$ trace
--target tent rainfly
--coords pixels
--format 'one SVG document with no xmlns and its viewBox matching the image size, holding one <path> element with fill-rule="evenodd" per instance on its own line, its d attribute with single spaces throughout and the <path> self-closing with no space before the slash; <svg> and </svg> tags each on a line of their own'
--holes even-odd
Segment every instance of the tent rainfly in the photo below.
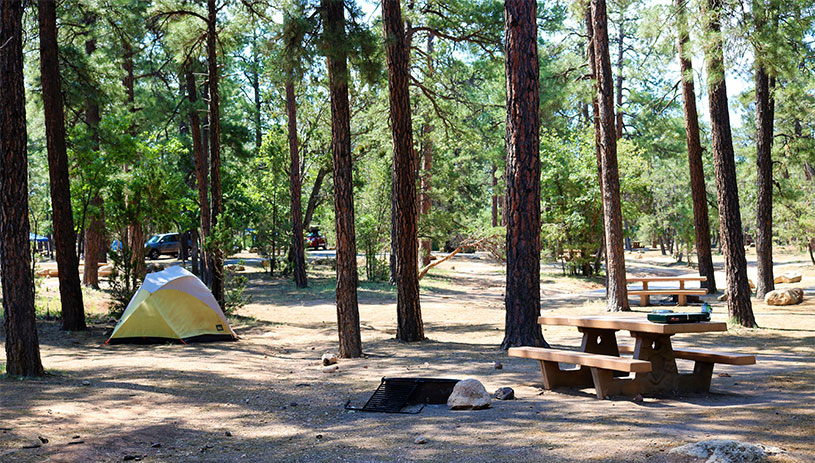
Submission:
<svg viewBox="0 0 815 463">
<path fill-rule="evenodd" d="M 231 328 L 217 302 L 207 287 L 193 274 L 179 266 L 174 266 L 162 271 L 148 274 L 140 288 L 132 298 L 110 337 L 106 343 L 136 342 L 170 340 L 179 340 L 184 343 L 194 341 L 236 340 L 237 336 Z"/>
</svg>

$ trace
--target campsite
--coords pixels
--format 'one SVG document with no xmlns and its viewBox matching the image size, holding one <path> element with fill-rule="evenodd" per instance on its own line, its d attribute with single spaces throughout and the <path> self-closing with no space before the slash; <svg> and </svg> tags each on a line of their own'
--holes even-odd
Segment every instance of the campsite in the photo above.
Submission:
<svg viewBox="0 0 815 463">
<path fill-rule="evenodd" d="M 0 462 L 154 462 L 329 461 L 779 463 L 815 461 L 815 60 L 815 3 L 808 0 L 167 0 L 0 0 L 0 343 Z"/>
</svg>

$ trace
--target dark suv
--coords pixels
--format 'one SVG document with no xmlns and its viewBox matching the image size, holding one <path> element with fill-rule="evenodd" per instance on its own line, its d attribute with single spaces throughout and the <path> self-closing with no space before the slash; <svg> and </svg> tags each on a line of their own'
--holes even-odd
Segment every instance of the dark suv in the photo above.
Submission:
<svg viewBox="0 0 815 463">
<path fill-rule="evenodd" d="M 181 252 L 181 235 L 177 233 L 170 233 L 168 234 L 161 234 L 152 236 L 145 244 L 145 254 L 151 259 L 157 259 L 160 255 L 165 254 L 176 256 Z"/>
</svg>

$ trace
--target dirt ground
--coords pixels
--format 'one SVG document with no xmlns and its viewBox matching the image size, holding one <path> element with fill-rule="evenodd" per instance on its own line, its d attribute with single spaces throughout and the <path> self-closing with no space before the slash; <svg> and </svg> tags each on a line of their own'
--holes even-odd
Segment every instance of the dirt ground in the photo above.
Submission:
<svg viewBox="0 0 815 463">
<path fill-rule="evenodd" d="M 324 352 L 336 352 L 337 340 L 333 284 L 326 269 L 311 274 L 311 289 L 297 290 L 291 283 L 266 276 L 258 265 L 246 267 L 252 301 L 230 320 L 241 338 L 238 342 L 182 345 L 102 345 L 115 322 L 100 316 L 86 333 L 62 333 L 54 321 L 40 323 L 41 358 L 49 374 L 43 380 L 0 380 L 0 462 L 107 462 L 137 460 L 148 462 L 333 461 L 544 461 L 669 462 L 667 450 L 685 443 L 715 438 L 731 438 L 785 450 L 771 461 L 815 461 L 815 269 L 804 255 L 776 256 L 776 273 L 796 269 L 804 274 L 805 301 L 798 306 L 770 307 L 755 299 L 753 305 L 761 329 L 750 330 L 731 326 L 728 332 L 675 336 L 674 344 L 757 354 L 756 366 L 715 366 L 711 393 L 646 398 L 641 404 L 622 397 L 597 401 L 591 389 L 544 391 L 536 362 L 508 357 L 498 347 L 503 337 L 503 268 L 486 258 L 457 257 L 432 270 L 422 282 L 422 310 L 427 341 L 410 344 L 395 341 L 395 294 L 390 287 L 363 283 L 359 293 L 364 359 L 340 359 L 338 372 L 324 373 L 319 359 Z M 446 406 L 429 406 L 416 415 L 353 412 L 343 409 L 346 401 L 361 407 L 384 376 L 478 379 L 491 391 L 506 386 L 514 388 L 518 400 L 493 402 L 490 409 L 477 411 L 449 411 Z M 558 265 L 546 265 L 542 277 L 543 309 L 563 313 L 598 313 L 604 310 L 601 284 L 560 275 Z M 655 252 L 627 255 L 630 275 L 693 275 L 693 270 Z M 573 327 L 545 327 L 544 336 L 554 347 L 578 348 L 581 336 Z M 103 314 L 105 297 L 90 293 L 92 311 Z M 726 320 L 725 305 L 710 297 L 716 320 Z M 724 274 L 717 274 L 718 286 L 724 288 Z M 692 368 L 690 362 L 680 361 L 680 369 Z M 428 441 L 424 444 L 413 443 L 419 435 Z"/>
</svg>

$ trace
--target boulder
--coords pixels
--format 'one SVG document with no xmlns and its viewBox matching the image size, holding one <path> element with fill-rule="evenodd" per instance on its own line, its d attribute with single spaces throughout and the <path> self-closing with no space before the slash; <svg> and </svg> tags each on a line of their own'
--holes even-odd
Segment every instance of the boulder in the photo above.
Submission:
<svg viewBox="0 0 815 463">
<path fill-rule="evenodd" d="M 457 382 L 447 402 L 448 407 L 453 410 L 463 410 L 470 409 L 474 410 L 487 408 L 490 406 L 491 396 L 486 390 L 484 386 L 480 381 L 473 379 L 468 379 Z"/>
<path fill-rule="evenodd" d="M 324 353 L 321 360 L 323 365 L 323 366 L 327 366 L 335 364 L 338 362 L 338 358 L 336 354 L 332 353 Z"/>
<path fill-rule="evenodd" d="M 782 274 L 774 278 L 774 284 L 785 283 L 795 283 L 800 282 L 802 278 L 802 273 L 795 271 L 790 271 Z"/>
<path fill-rule="evenodd" d="M 164 266 L 161 264 L 151 263 L 146 265 L 146 273 L 151 273 L 158 272 L 164 270 Z"/>
<path fill-rule="evenodd" d="M 800 288 L 791 288 L 787 289 L 782 289 L 770 291 L 765 295 L 764 302 L 768 305 L 775 305 L 779 306 L 788 305 L 792 305 L 800 303 L 803 299 L 803 290 Z"/>
<path fill-rule="evenodd" d="M 112 265 L 104 265 L 98 268 L 98 275 L 101 277 L 107 277 L 112 273 L 113 267 Z"/>
<path fill-rule="evenodd" d="M 699 460 L 703 460 L 707 463 L 763 463 L 767 461 L 768 452 L 760 446 L 733 440 L 715 439 L 684 445 L 673 449 L 668 452 L 671 455 L 690 457 Z"/>
</svg>

